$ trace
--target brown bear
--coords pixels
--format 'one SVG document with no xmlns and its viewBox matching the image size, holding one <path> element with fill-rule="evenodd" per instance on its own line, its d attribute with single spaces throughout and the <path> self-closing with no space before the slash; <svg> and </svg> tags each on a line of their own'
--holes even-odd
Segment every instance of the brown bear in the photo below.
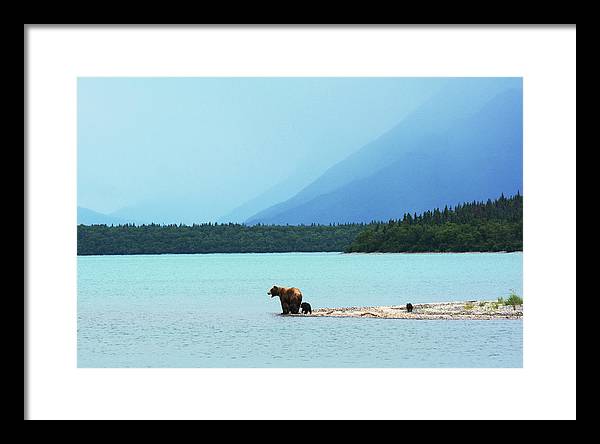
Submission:
<svg viewBox="0 0 600 444">
<path fill-rule="evenodd" d="M 273 286 L 267 294 L 272 297 L 279 296 L 282 308 L 283 314 L 289 314 L 290 312 L 294 314 L 298 314 L 302 300 L 302 295 L 301 291 L 297 288 L 293 287 L 290 288 L 284 287 Z"/>
</svg>

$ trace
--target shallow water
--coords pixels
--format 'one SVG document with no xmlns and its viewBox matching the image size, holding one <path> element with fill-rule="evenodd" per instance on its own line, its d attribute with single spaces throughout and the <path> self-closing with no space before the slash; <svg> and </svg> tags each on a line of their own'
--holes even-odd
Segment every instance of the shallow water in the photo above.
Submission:
<svg viewBox="0 0 600 444">
<path fill-rule="evenodd" d="M 464 321 L 298 317 L 281 316 L 279 300 L 266 295 L 272 285 L 299 287 L 313 308 L 344 306 L 385 305 L 494 298 L 507 295 L 512 288 L 522 296 L 522 253 L 404 254 L 278 253 L 266 254 L 156 255 L 122 256 L 78 256 L 78 367 L 522 367 L 522 320 Z"/>
</svg>

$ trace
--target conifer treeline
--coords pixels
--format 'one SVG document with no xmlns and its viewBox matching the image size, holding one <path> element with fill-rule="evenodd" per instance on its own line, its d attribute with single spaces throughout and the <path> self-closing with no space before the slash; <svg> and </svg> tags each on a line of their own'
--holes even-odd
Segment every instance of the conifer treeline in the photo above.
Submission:
<svg viewBox="0 0 600 444">
<path fill-rule="evenodd" d="M 523 199 L 518 192 L 515 196 L 507 198 L 503 195 L 494 201 L 480 202 L 475 201 L 451 207 L 446 207 L 442 210 L 436 209 L 418 215 L 405 214 L 402 219 L 368 225 L 345 250 L 347 252 L 455 252 L 478 251 L 522 251 L 522 233 Z"/>
<path fill-rule="evenodd" d="M 365 228 L 366 224 L 352 224 L 293 226 L 254 225 L 206 223 L 190 225 L 160 225 L 154 224 L 138 226 L 131 224 L 117 226 L 95 225 L 78 225 L 78 255 L 100 255 L 189 253 L 243 253 L 252 252 L 256 253 L 277 252 L 324 252 L 343 251 Z"/>
<path fill-rule="evenodd" d="M 78 225 L 77 233 L 78 239 L 77 249 L 78 255 L 117 255 L 130 254 L 203 253 L 328 252 L 336 251 L 355 252 L 454 252 L 477 251 L 522 251 L 522 196 L 518 194 L 507 199 L 502 195 L 498 200 L 483 202 L 473 202 L 417 214 L 406 214 L 400 219 L 382 222 L 295 226 L 227 224 L 209 223 L 191 225 L 139 225 L 129 224 L 116 226 L 98 225 Z"/>
</svg>

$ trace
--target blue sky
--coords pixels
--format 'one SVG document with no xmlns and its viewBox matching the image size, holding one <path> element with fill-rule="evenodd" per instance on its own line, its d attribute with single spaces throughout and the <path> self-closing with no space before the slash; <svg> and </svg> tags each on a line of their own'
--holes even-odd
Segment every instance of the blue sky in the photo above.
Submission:
<svg viewBox="0 0 600 444">
<path fill-rule="evenodd" d="M 137 208 L 158 223 L 182 222 L 189 223 L 214 220 L 274 186 L 285 186 L 288 182 L 298 188 L 308 184 L 330 167 L 386 131 L 442 87 L 446 80 L 441 78 L 79 78 L 78 83 L 78 205 L 105 213 L 128 208 Z"/>
</svg>

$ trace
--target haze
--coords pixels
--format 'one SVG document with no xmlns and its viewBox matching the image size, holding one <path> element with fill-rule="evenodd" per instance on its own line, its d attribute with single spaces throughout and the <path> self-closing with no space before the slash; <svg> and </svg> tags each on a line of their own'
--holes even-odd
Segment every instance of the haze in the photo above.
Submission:
<svg viewBox="0 0 600 444">
<path fill-rule="evenodd" d="M 144 223 L 197 223 L 226 218 L 233 210 L 250 200 L 269 192 L 274 200 L 285 200 L 319 177 L 322 173 L 395 125 L 440 89 L 449 80 L 441 78 L 79 78 L 78 83 L 78 206 Z"/>
</svg>

